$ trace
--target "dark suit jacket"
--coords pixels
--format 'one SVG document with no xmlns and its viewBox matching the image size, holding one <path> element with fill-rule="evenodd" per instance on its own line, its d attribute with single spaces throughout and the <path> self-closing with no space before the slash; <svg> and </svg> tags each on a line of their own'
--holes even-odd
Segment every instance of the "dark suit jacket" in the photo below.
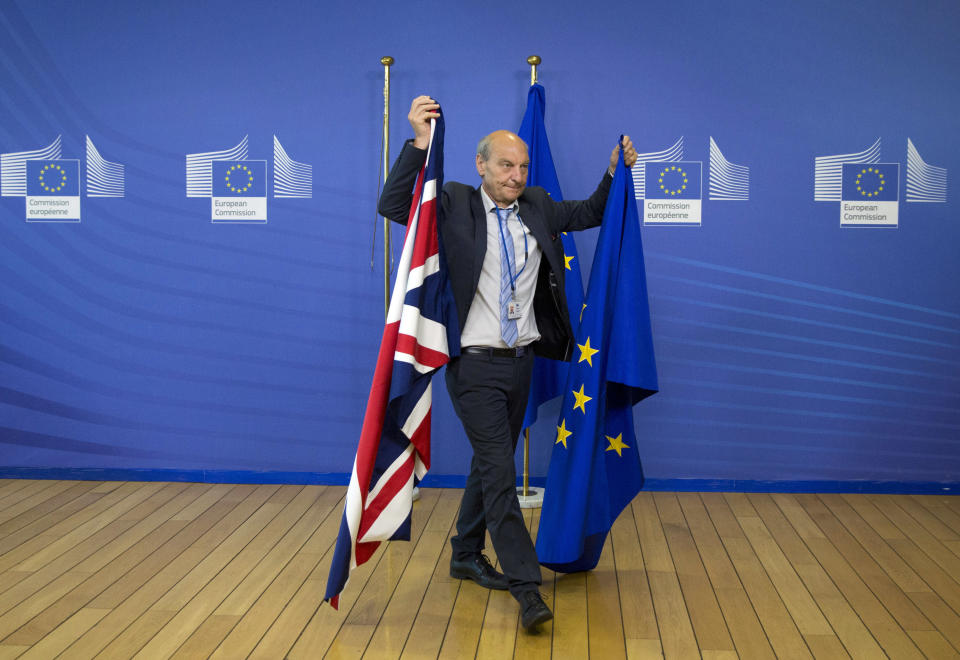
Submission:
<svg viewBox="0 0 960 660">
<path fill-rule="evenodd" d="M 534 298 L 534 314 L 541 337 L 532 347 L 539 356 L 568 361 L 572 353 L 574 337 L 570 323 L 565 291 L 565 266 L 560 232 L 580 230 L 600 225 L 612 177 L 606 173 L 598 187 L 588 200 L 555 202 L 541 187 L 527 187 L 519 199 L 519 214 L 541 247 L 543 255 Z M 444 184 L 441 197 L 442 214 L 438 228 L 444 251 L 460 324 L 463 329 L 478 285 L 486 248 L 486 218 L 479 187 L 475 188 L 456 182 Z M 426 158 L 426 151 L 415 148 L 408 140 L 384 184 L 378 206 L 381 215 L 401 224 L 407 223 L 416 177 Z"/>
</svg>

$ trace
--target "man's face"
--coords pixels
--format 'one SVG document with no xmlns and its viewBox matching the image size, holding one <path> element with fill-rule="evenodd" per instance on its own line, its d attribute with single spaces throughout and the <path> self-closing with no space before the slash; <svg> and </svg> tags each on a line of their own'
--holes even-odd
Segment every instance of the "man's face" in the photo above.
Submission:
<svg viewBox="0 0 960 660">
<path fill-rule="evenodd" d="M 528 173 L 529 161 L 526 145 L 513 134 L 497 135 L 491 142 L 489 159 L 484 161 L 478 153 L 476 163 L 478 172 L 482 178 L 482 186 L 491 199 L 503 207 L 513 204 L 523 191 L 525 187 Z"/>
</svg>

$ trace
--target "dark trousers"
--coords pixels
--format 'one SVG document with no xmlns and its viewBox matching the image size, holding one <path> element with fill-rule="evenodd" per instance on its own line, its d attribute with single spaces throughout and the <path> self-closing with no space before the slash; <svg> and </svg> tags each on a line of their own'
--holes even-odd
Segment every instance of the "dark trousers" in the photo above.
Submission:
<svg viewBox="0 0 960 660">
<path fill-rule="evenodd" d="M 474 452 L 457 522 L 457 535 L 451 540 L 454 560 L 465 560 L 477 555 L 484 549 L 485 533 L 488 529 L 503 572 L 509 580 L 509 589 L 516 598 L 524 591 L 537 589 L 541 581 L 540 567 L 532 541 L 523 521 L 516 491 L 515 449 L 520 433 L 528 397 L 534 359 L 532 352 L 518 358 L 465 354 L 449 363 L 446 370 L 446 383 L 456 412 L 462 422 Z"/>
</svg>

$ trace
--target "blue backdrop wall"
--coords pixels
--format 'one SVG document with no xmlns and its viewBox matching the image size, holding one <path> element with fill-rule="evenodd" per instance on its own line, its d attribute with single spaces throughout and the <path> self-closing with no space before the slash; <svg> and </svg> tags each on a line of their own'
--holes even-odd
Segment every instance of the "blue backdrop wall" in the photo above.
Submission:
<svg viewBox="0 0 960 660">
<path fill-rule="evenodd" d="M 405 118 L 410 98 L 427 92 L 442 102 L 447 120 L 446 179 L 476 181 L 472 154 L 477 138 L 496 128 L 519 128 L 529 82 L 526 55 L 542 55 L 548 129 L 565 198 L 584 197 L 595 187 L 618 133 L 628 132 L 643 155 L 634 175 L 639 185 L 659 173 L 657 162 L 680 161 L 701 180 L 699 201 L 676 215 L 655 213 L 656 186 L 638 187 L 661 393 L 635 408 L 636 427 L 647 477 L 661 479 L 957 482 L 960 469 L 960 237 L 955 177 L 960 170 L 960 10 L 955 3 L 732 2 L 480 3 L 25 2 L 12 0 L 0 4 L 0 429 L 0 464 L 10 473 L 79 468 L 341 474 L 350 470 L 383 323 L 382 240 L 376 217 L 384 55 L 394 56 L 391 153 L 409 133 Z M 267 179 L 253 216 L 215 217 L 211 200 L 231 193 L 210 175 L 212 159 L 263 161 L 252 168 Z M 434 404 L 433 475 L 463 475 L 468 468 L 468 445 L 439 379 Z M 533 430 L 533 475 L 545 475 L 558 405 L 547 404 Z M 596 238 L 595 230 L 577 236 L 585 279 Z M 42 184 L 36 167 L 60 168 Z"/>
</svg>

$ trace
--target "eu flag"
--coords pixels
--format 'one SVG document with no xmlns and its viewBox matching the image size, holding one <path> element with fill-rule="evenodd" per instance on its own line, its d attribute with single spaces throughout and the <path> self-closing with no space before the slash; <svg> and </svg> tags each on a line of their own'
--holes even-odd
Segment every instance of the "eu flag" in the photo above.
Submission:
<svg viewBox="0 0 960 660">
<path fill-rule="evenodd" d="M 841 199 L 845 201 L 898 201 L 899 163 L 886 163 L 866 164 L 844 163 L 842 167 L 842 190 Z"/>
<path fill-rule="evenodd" d="M 607 201 L 590 277 L 586 303 L 577 336 L 577 347 L 567 377 L 548 476 L 536 545 L 540 564 L 557 571 L 570 572 L 592 569 L 597 565 L 607 533 L 615 519 L 642 487 L 643 477 L 633 423 L 632 406 L 658 390 L 640 230 L 632 179 L 621 154 Z"/>
<path fill-rule="evenodd" d="M 527 108 L 517 135 L 528 145 L 530 162 L 528 172 L 528 185 L 543 187 L 554 201 L 562 201 L 562 196 L 545 129 L 545 88 L 539 84 L 532 84 L 529 90 Z M 523 428 L 529 428 L 536 421 L 538 407 L 543 403 L 560 395 L 568 367 L 567 363 L 538 357 L 535 363 Z M 572 327 L 576 329 L 583 298 L 583 284 L 575 242 L 571 235 L 564 233 L 561 238 L 565 259 L 565 291 Z"/>
<path fill-rule="evenodd" d="M 76 197 L 80 196 L 79 171 L 79 160 L 58 160 L 26 160 L 27 172 L 27 196 L 31 197 L 40 196 L 53 196 Z"/>
<path fill-rule="evenodd" d="M 645 184 L 644 199 L 701 199 L 702 175 L 702 163 L 694 161 L 674 161 L 664 162 L 646 161 L 645 166 Z"/>
<path fill-rule="evenodd" d="M 266 197 L 266 161 L 260 160 L 249 160 L 221 161 L 215 160 L 211 162 L 213 180 L 212 197 Z"/>
</svg>

